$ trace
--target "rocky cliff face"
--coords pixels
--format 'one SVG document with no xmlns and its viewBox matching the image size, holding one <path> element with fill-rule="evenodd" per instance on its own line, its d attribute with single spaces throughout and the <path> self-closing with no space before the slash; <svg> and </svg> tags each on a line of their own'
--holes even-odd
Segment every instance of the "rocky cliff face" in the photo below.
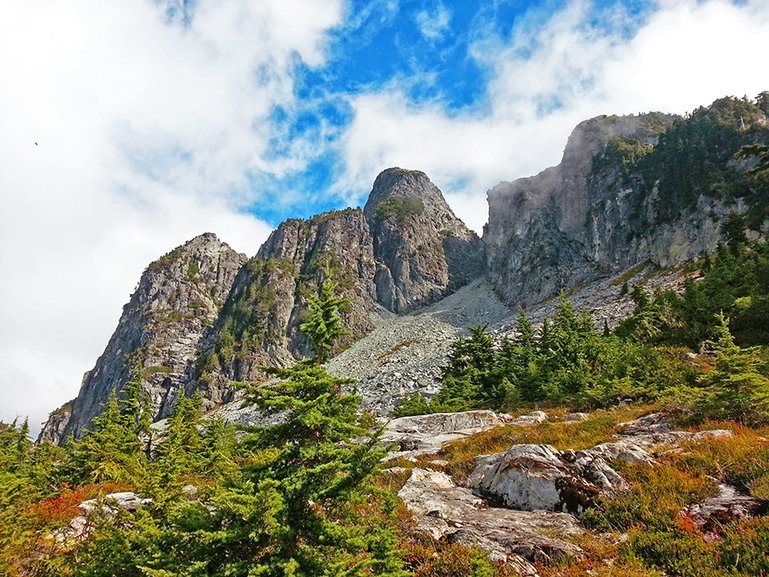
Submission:
<svg viewBox="0 0 769 577">
<path fill-rule="evenodd" d="M 252 259 L 240 271 L 214 330 L 199 361 L 193 385 L 203 390 L 209 406 L 216 406 L 231 399 L 234 393 L 230 381 L 253 381 L 262 378 L 257 367 L 265 365 L 284 366 L 311 353 L 309 343 L 299 329 L 307 314 L 307 297 L 317 292 L 319 283 L 326 278 L 337 282 L 337 294 L 349 300 L 350 306 L 343 314 L 348 335 L 337 344 L 342 348 L 371 330 L 377 308 L 375 303 L 373 242 L 367 222 L 360 208 L 322 214 L 307 220 L 291 219 L 280 225 Z"/>
<path fill-rule="evenodd" d="M 484 230 L 488 267 L 493 286 L 508 304 L 529 305 L 587 281 L 646 261 L 664 268 L 691 259 L 703 251 L 712 251 L 721 237 L 720 222 L 731 213 L 744 213 L 758 192 L 745 177 L 745 167 L 734 159 L 734 153 L 744 144 L 767 141 L 769 134 L 765 113 L 749 102 L 726 98 L 683 119 L 659 113 L 623 117 L 603 116 L 580 123 L 569 138 L 561 163 L 533 177 L 501 183 L 488 192 L 489 221 Z"/>
<path fill-rule="evenodd" d="M 371 226 L 374 242 L 374 255 L 377 262 L 375 280 L 377 301 L 394 312 L 405 312 L 431 303 L 484 274 L 484 256 L 483 245 L 479 238 L 456 217 L 447 204 L 440 191 L 422 172 L 392 168 L 383 172 L 377 177 L 370 196 L 364 208 L 364 213 Z"/>
<path fill-rule="evenodd" d="M 328 278 L 337 283 L 337 293 L 350 302 L 343 314 L 344 325 L 349 334 L 336 344 L 339 352 L 372 330 L 377 316 L 387 310 L 402 313 L 433 302 L 484 274 L 483 242 L 451 212 L 438 188 L 422 172 L 393 168 L 379 174 L 364 210 L 350 209 L 325 213 L 307 220 L 292 219 L 281 224 L 239 274 L 216 328 L 208 342 L 190 386 L 202 389 L 211 407 L 232 400 L 234 392 L 231 381 L 255 381 L 263 377 L 257 367 L 265 365 L 287 365 L 311 353 L 309 343 L 299 328 L 307 313 L 307 297 L 317 291 L 321 281 Z"/>
<path fill-rule="evenodd" d="M 85 374 L 78 397 L 53 413 L 41 433 L 41 438 L 57 443 L 72 435 L 79 436 L 94 416 L 98 414 L 113 389 L 120 390 L 140 366 L 143 388 L 149 393 L 152 412 L 157 419 L 167 416 L 178 389 L 186 383 L 190 367 L 196 358 L 200 341 L 216 320 L 238 272 L 246 260 L 246 256 L 236 252 L 212 234 L 208 233 L 195 238 L 149 265 L 141 277 L 138 287 L 125 307 L 117 327 L 105 349 L 93 368 Z"/>
<path fill-rule="evenodd" d="M 263 377 L 258 368 L 263 365 L 284 366 L 310 354 L 309 342 L 299 329 L 307 313 L 307 300 L 325 278 L 337 282 L 337 293 L 350 302 L 343 314 L 348 335 L 337 344 L 339 351 L 372 330 L 377 317 L 390 311 L 401 313 L 435 301 L 482 275 L 485 266 L 482 241 L 451 212 L 442 195 L 424 173 L 390 168 L 377 178 L 366 208 L 331 211 L 306 220 L 290 219 L 279 226 L 250 261 L 210 235 L 203 235 L 176 249 L 147 268 L 103 355 L 85 376 L 78 398 L 52 414 L 40 437 L 57 443 L 71 434 L 79 435 L 114 389 L 120 390 L 129 379 L 137 362 L 141 362 L 144 386 L 150 393 L 154 418 L 167 417 L 181 391 L 202 390 L 207 409 L 232 400 L 236 391 L 231 381 L 256 381 Z"/>
</svg>

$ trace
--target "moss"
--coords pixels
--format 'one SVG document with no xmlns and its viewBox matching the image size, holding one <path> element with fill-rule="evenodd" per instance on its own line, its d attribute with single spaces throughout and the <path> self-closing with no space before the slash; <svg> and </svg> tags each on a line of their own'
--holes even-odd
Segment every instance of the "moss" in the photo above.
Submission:
<svg viewBox="0 0 769 577">
<path fill-rule="evenodd" d="M 377 220 L 385 220 L 389 218 L 393 218 L 401 223 L 405 222 L 408 218 L 422 214 L 425 208 L 424 203 L 421 199 L 412 197 L 391 197 L 377 204 L 373 211 L 373 217 Z"/>
<path fill-rule="evenodd" d="M 183 253 L 184 247 L 181 246 L 176 248 L 162 256 L 158 259 L 150 264 L 147 268 L 148 271 L 156 271 L 166 267 L 170 265 L 176 261 Z"/>
</svg>

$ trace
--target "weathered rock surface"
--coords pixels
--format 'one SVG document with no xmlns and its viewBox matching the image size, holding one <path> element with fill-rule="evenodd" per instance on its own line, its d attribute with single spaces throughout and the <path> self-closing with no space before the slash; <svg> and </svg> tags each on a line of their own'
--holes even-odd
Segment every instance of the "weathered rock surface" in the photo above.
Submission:
<svg viewBox="0 0 769 577">
<path fill-rule="evenodd" d="M 485 256 L 481 240 L 454 215 L 439 190 L 423 172 L 392 168 L 382 172 L 375 181 L 364 211 L 373 233 L 374 253 L 377 263 L 375 282 L 378 301 L 389 310 L 400 313 L 409 311 L 433 302 L 483 275 L 485 266 Z"/>
<path fill-rule="evenodd" d="M 700 141 L 682 144 L 679 136 L 664 142 L 659 138 L 676 122 L 676 116 L 656 113 L 633 116 L 601 116 L 579 123 L 569 138 L 560 164 L 535 176 L 498 184 L 488 192 L 489 219 L 483 234 L 491 283 L 507 303 L 526 306 L 575 286 L 646 261 L 660 267 L 669 267 L 697 256 L 701 251 L 712 251 L 721 237 L 720 221 L 731 212 L 745 212 L 747 205 L 738 201 L 724 202 L 719 186 L 726 180 L 738 180 L 744 168 L 732 158 L 740 145 L 769 139 L 766 117 L 756 106 L 748 110 L 741 103 L 722 98 L 693 118 L 679 119 L 680 123 L 696 123 L 712 109 L 708 132 L 699 124 L 685 137 L 714 138 L 716 125 L 724 137 L 693 153 L 702 156 L 685 165 L 676 146 L 692 151 Z M 707 175 L 716 166 L 720 176 L 712 183 Z"/>
<path fill-rule="evenodd" d="M 702 530 L 708 532 L 716 532 L 729 522 L 752 516 L 760 510 L 762 504 L 759 500 L 740 492 L 734 487 L 724 484 L 720 484 L 718 494 L 700 503 L 692 505 L 687 511 L 694 523 Z"/>
<path fill-rule="evenodd" d="M 155 418 L 161 418 L 169 413 L 172 402 L 179 389 L 187 383 L 190 369 L 198 354 L 198 345 L 215 321 L 239 270 L 246 260 L 246 256 L 236 252 L 212 234 L 206 233 L 189 241 L 148 266 L 129 302 L 125 305 L 116 330 L 93 369 L 85 373 L 79 395 L 64 408 L 55 411 L 39 437 L 57 444 L 71 435 L 78 437 L 107 400 L 112 390 L 120 390 L 130 380 L 138 362 L 142 368 L 142 386 L 149 393 L 152 413 Z"/>
<path fill-rule="evenodd" d="M 470 545 L 476 545 L 490 552 L 492 558 L 509 564 L 522 575 L 537 575 L 533 563 L 544 564 L 563 558 L 579 558 L 582 554 L 581 549 L 563 538 L 580 535 L 583 531 L 576 519 L 571 515 L 562 513 L 519 511 L 490 507 L 467 488 L 457 487 L 446 474 L 422 469 L 414 469 L 398 495 L 415 516 L 417 529 L 430 533 L 435 538 Z"/>
<path fill-rule="evenodd" d="M 510 423 L 513 419 L 508 415 L 485 410 L 478 410 L 455 413 L 441 413 L 395 418 L 386 424 L 381 441 L 387 444 L 395 444 L 398 449 L 391 457 L 406 456 L 414 456 L 434 452 L 453 440 L 463 438 L 479 432 Z"/>
<path fill-rule="evenodd" d="M 660 415 L 656 414 L 625 425 L 625 433 L 632 432 L 618 441 L 600 444 L 590 449 L 579 451 L 560 451 L 548 445 L 516 444 L 505 452 L 479 457 L 468 479 L 468 486 L 477 490 L 481 494 L 498 500 L 507 507 L 523 510 L 541 510 L 578 512 L 594 504 L 597 498 L 627 489 L 627 482 L 609 465 L 614 460 L 654 463 L 652 449 L 675 447 L 686 441 L 694 441 L 704 438 L 729 435 L 731 431 L 723 430 L 704 431 L 695 433 L 669 430 L 669 425 Z"/>
<path fill-rule="evenodd" d="M 153 418 L 168 416 L 179 393 L 200 389 L 204 394 L 204 410 L 219 406 L 237 398 L 231 381 L 261 381 L 260 365 L 284 366 L 310 353 L 310 344 L 299 328 L 307 313 L 307 299 L 326 277 L 338 282 L 337 294 L 350 302 L 342 320 L 349 334 L 338 342 L 338 352 L 371 331 L 391 311 L 400 313 L 429 304 L 482 276 L 485 264 L 482 241 L 452 214 L 441 193 L 422 172 L 391 168 L 378 176 L 365 209 L 335 210 L 306 220 L 290 219 L 279 226 L 250 261 L 208 233 L 176 249 L 148 267 L 121 318 L 117 329 L 93 370 L 85 375 L 78 398 L 52 415 L 39 438 L 58 443 L 71 434 L 79 437 L 114 389 L 119 391 L 128 381 L 137 362 L 143 363 L 143 385 L 150 394 Z M 437 369 L 432 367 L 431 384 Z"/>
<path fill-rule="evenodd" d="M 311 353 L 308 340 L 299 329 L 307 312 L 307 297 L 317 293 L 319 282 L 328 277 L 337 282 L 337 294 L 349 300 L 350 306 L 343 314 L 344 325 L 349 334 L 338 343 L 338 349 L 346 346 L 372 330 L 379 309 L 375 300 L 373 243 L 368 224 L 360 208 L 341 211 L 332 211 L 307 220 L 292 219 L 283 223 L 273 232 L 254 258 L 250 259 L 239 273 L 214 330 L 205 344 L 192 387 L 198 387 L 204 392 L 209 407 L 216 406 L 233 399 L 234 392 L 229 383 L 233 381 L 256 381 L 264 378 L 257 368 L 262 365 L 285 366 Z"/>
</svg>

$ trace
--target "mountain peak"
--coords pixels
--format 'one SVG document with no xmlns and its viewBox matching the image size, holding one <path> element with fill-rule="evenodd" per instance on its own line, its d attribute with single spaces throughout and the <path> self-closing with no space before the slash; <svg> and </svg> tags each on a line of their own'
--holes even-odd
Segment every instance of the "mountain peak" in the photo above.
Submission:
<svg viewBox="0 0 769 577">
<path fill-rule="evenodd" d="M 393 167 L 382 171 L 376 178 L 367 202 L 364 208 L 364 213 L 368 219 L 380 220 L 389 216 L 406 216 L 419 213 L 426 209 L 428 213 L 438 212 L 450 215 L 451 219 L 457 219 L 438 188 L 424 172 Z"/>
</svg>

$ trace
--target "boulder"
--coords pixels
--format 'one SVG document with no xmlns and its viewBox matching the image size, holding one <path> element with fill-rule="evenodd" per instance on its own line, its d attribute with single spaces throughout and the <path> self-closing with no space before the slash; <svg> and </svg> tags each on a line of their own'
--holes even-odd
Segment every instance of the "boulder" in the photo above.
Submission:
<svg viewBox="0 0 769 577">
<path fill-rule="evenodd" d="M 718 494 L 690 507 L 687 512 L 696 525 L 703 531 L 716 532 L 726 523 L 748 517 L 757 513 L 761 506 L 761 502 L 753 497 L 739 492 L 736 488 L 725 484 L 720 484 Z"/>
<path fill-rule="evenodd" d="M 581 558 L 583 554 L 581 548 L 563 539 L 583 534 L 583 530 L 576 518 L 569 514 L 543 511 L 518 511 L 492 507 L 467 488 L 456 486 L 447 474 L 421 469 L 414 469 L 410 477 L 399 492 L 399 496 L 414 515 L 417 529 L 429 533 L 433 538 L 479 547 L 489 552 L 490 558 L 507 563 L 521 575 L 537 575 L 533 564 L 546 564 L 563 558 Z"/>
<path fill-rule="evenodd" d="M 541 411 L 535 411 L 531 413 L 526 415 L 522 415 L 511 420 L 509 424 L 519 426 L 523 426 L 534 425 L 539 424 L 548 420 L 548 416 L 545 412 Z"/>
<path fill-rule="evenodd" d="M 512 419 L 509 415 L 496 413 L 486 410 L 478 410 L 455 413 L 438 413 L 397 418 L 392 420 L 386 425 L 382 438 L 383 442 L 395 444 L 397 448 L 395 453 L 391 454 L 391 458 L 399 456 L 414 456 L 434 452 L 453 440 L 463 438 L 476 433 L 510 423 Z"/>
<path fill-rule="evenodd" d="M 585 507 L 591 505 L 599 495 L 626 488 L 626 483 L 608 464 L 600 455 L 592 455 L 587 452 L 562 452 L 548 445 L 517 444 L 505 452 L 479 458 L 468 480 L 468 485 L 483 495 L 498 499 L 504 506 L 525 511 L 534 511 L 538 510 L 579 512 Z"/>
<path fill-rule="evenodd" d="M 560 451 L 548 445 L 517 444 L 505 452 L 479 457 L 467 484 L 484 496 L 499 500 L 504 506 L 527 511 L 540 510 L 579 512 L 586 507 L 593 505 L 598 497 L 615 494 L 628 488 L 627 483 L 609 464 L 616 460 L 634 463 L 654 463 L 653 451 L 659 448 L 677 447 L 684 442 L 729 435 L 729 430 L 714 430 L 697 432 L 671 431 L 666 423 L 656 415 L 651 415 L 624 425 L 624 437 L 617 441 L 600 444 L 590 449 L 579 451 Z"/>
</svg>

